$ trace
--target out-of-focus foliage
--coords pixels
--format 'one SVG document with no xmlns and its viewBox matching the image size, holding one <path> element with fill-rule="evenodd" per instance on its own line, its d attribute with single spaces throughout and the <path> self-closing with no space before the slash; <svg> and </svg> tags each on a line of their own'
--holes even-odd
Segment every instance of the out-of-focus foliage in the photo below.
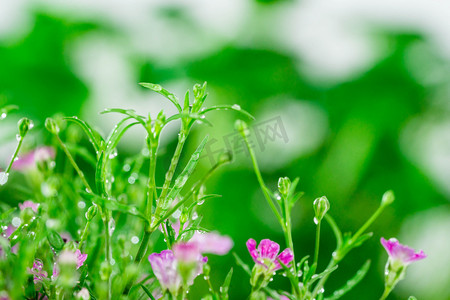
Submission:
<svg viewBox="0 0 450 300">
<path fill-rule="evenodd" d="M 235 16 L 226 10 L 221 20 L 212 8 L 201 1 L 184 4 L 165 5 L 160 3 L 139 8 L 139 3 L 129 3 L 135 9 L 105 9 L 109 5 L 85 3 L 71 8 L 48 1 L 41 8 L 25 1 L 21 9 L 23 24 L 4 23 L 0 36 L 0 104 L 14 104 L 21 108 L 0 124 L 0 166 L 4 168 L 14 139 L 5 129 L 22 115 L 28 116 L 41 128 L 46 117 L 57 114 L 86 116 L 105 130 L 106 117 L 99 118 L 96 113 L 106 107 L 133 108 L 156 115 L 163 106 L 136 84 L 140 81 L 161 83 L 182 91 L 194 82 L 208 81 L 210 99 L 218 104 L 238 104 L 257 117 L 256 124 L 279 116 L 290 140 L 268 140 L 264 151 L 257 151 L 265 178 L 275 187 L 279 176 L 300 177 L 300 189 L 306 193 L 294 209 L 294 241 L 299 256 L 313 253 L 314 237 L 312 199 L 325 195 L 329 198 L 334 218 L 346 230 L 354 232 L 378 205 L 380 196 L 387 188 L 395 191 L 397 200 L 381 217 L 372 229 L 386 238 L 401 235 L 410 239 L 405 242 L 428 253 L 430 259 L 410 269 L 422 283 L 405 280 L 391 299 L 404 299 L 412 293 L 420 299 L 448 299 L 450 291 L 442 278 L 449 278 L 450 261 L 444 251 L 450 242 L 444 228 L 448 228 L 450 191 L 448 181 L 450 174 L 450 99 L 448 73 L 450 65 L 439 44 L 415 26 L 401 30 L 388 22 L 371 27 L 365 34 L 373 43 L 373 60 L 346 76 L 325 76 L 327 69 L 311 73 L 312 58 L 296 48 L 286 46 L 310 37 L 318 37 L 323 30 L 312 25 L 306 36 L 304 27 L 282 27 L 281 19 L 292 17 L 291 6 L 299 11 L 298 19 L 306 17 L 293 1 L 248 1 Z M 208 192 L 224 196 L 201 207 L 204 223 L 234 238 L 236 253 L 250 261 L 244 245 L 248 238 L 268 238 L 282 243 L 283 237 L 264 202 L 248 158 L 243 151 L 236 153 L 236 162 L 225 168 L 209 182 Z M 384 253 L 376 235 L 354 254 L 354 261 L 345 261 L 329 283 L 338 288 L 364 263 L 366 257 L 372 258 L 372 271 L 346 298 L 378 299 L 382 291 Z M 232 134 L 234 117 L 210 115 L 214 128 L 198 130 L 199 139 L 205 131 L 217 140 L 214 149 L 225 148 L 225 137 Z M 241 299 L 249 294 L 246 274 L 236 268 L 230 288 L 230 299 Z M 213 257 L 210 264 L 221 270 L 216 285 L 225 277 L 233 257 Z M 0 188 L 1 210 L 16 205 L 19 197 L 7 189 Z M 334 248 L 331 230 L 323 225 L 324 240 L 320 252 L 327 256 Z M 176 136 L 166 142 L 166 155 L 159 157 L 160 164 L 167 166 L 175 147 Z M 119 153 L 135 152 L 143 143 L 142 139 L 119 145 Z M 325 43 L 324 56 L 345 52 L 339 43 Z M 202 295 L 207 288 L 206 283 L 197 278 L 194 295 Z M 47 141 L 45 137 L 35 133 L 35 141 L 24 145 L 29 148 Z M 203 158 L 201 167 L 209 168 L 209 158 Z M 319 137 L 305 148 L 310 135 Z M 157 178 L 163 178 L 165 168 L 160 167 Z M 143 15 L 148 15 L 147 22 L 139 23 Z M 193 151 L 197 143 L 191 143 L 189 151 Z M 76 142 L 88 143 L 77 136 Z M 287 36 L 290 42 L 279 42 Z M 6 3 L 11 10 L 16 6 Z M 316 40 L 311 38 L 312 48 Z"/>
</svg>

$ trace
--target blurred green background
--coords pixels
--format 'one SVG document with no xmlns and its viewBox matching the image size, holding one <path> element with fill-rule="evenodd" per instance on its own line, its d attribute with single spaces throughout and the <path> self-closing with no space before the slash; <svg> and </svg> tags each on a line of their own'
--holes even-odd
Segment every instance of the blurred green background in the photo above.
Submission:
<svg viewBox="0 0 450 300">
<path fill-rule="evenodd" d="M 313 253 L 314 231 L 312 201 L 325 194 L 331 202 L 331 213 L 344 231 L 356 231 L 377 207 L 384 191 L 393 188 L 397 198 L 372 227 L 374 237 L 344 260 L 329 282 L 330 290 L 344 284 L 368 257 L 373 261 L 369 275 L 343 299 L 378 299 L 383 290 L 383 269 L 387 256 L 379 241 L 380 237 L 397 237 L 401 242 L 425 251 L 430 257 L 409 267 L 407 278 L 399 285 L 391 299 L 406 299 L 410 294 L 422 299 L 450 299 L 450 237 L 450 55 L 450 5 L 422 0 L 394 3 L 387 1 L 261 1 L 239 0 L 151 1 L 23 1 L 0 2 L 0 104 L 17 104 L 21 110 L 0 124 L 0 164 L 5 167 L 15 143 L 13 128 L 19 116 L 29 116 L 41 128 L 45 118 L 57 114 L 78 115 L 108 133 L 116 119 L 96 114 L 106 107 L 135 108 L 141 115 L 150 112 L 154 115 L 162 108 L 169 112 L 173 110 L 162 98 L 139 87 L 138 81 L 158 83 L 181 96 L 195 83 L 208 81 L 209 104 L 237 104 L 254 115 L 256 125 L 279 117 L 289 141 L 278 138 L 266 141 L 263 149 L 254 144 L 263 173 L 269 185 L 275 188 L 279 176 L 300 177 L 300 189 L 306 193 L 294 210 L 294 239 L 297 257 Z M 245 152 L 236 151 L 234 163 L 221 170 L 208 184 L 208 192 L 224 195 L 200 207 L 205 226 L 231 236 L 235 242 L 234 251 L 251 264 L 245 245 L 247 238 L 269 238 L 283 244 L 283 236 L 265 202 Z M 197 127 L 186 151 L 190 154 L 207 132 L 217 142 L 210 148 L 217 150 L 226 147 L 226 137 L 233 134 L 234 120 L 240 116 L 234 113 L 218 112 L 210 117 L 213 128 Z M 231 299 L 245 299 L 249 292 L 248 276 L 236 266 L 231 288 Z M 165 132 L 162 158 L 158 167 L 161 175 L 167 166 L 176 141 L 176 127 Z M 213 269 L 212 278 L 219 283 L 234 262 L 232 256 L 210 258 Z M 330 228 L 324 226 L 319 267 L 324 267 L 335 244 Z M 142 132 L 134 132 L 119 149 L 119 157 L 137 152 L 144 139 Z M 208 289 L 202 279 L 197 279 L 195 295 L 200 295 Z M 204 172 L 211 166 L 206 157 L 201 166 Z M 280 276 L 278 285 L 287 287 L 287 280 Z"/>
</svg>

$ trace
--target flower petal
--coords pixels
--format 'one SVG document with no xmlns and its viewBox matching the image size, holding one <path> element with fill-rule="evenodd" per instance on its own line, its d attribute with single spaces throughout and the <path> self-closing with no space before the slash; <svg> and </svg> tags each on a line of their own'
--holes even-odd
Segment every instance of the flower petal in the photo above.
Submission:
<svg viewBox="0 0 450 300">
<path fill-rule="evenodd" d="M 263 239 L 260 243 L 258 247 L 258 250 L 260 254 L 260 258 L 264 259 L 268 259 L 274 262 L 277 256 L 280 249 L 280 248 L 279 244 L 268 239 Z"/>
<path fill-rule="evenodd" d="M 258 261 L 259 255 L 258 250 L 256 248 L 257 243 L 256 242 L 254 239 L 249 239 L 246 243 L 246 245 L 251 256 L 255 262 L 260 262 Z"/>
</svg>

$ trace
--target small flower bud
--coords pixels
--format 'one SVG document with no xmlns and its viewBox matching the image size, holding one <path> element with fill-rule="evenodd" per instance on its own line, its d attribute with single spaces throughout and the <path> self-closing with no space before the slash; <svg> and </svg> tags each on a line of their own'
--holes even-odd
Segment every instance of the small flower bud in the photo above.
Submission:
<svg viewBox="0 0 450 300">
<path fill-rule="evenodd" d="M 48 131 L 53 134 L 58 134 L 60 130 L 59 127 L 54 119 L 50 118 L 47 118 L 45 122 L 45 126 Z"/>
<path fill-rule="evenodd" d="M 249 131 L 248 126 L 245 122 L 241 120 L 237 120 L 235 123 L 235 128 L 244 138 L 248 136 L 249 135 Z"/>
<path fill-rule="evenodd" d="M 30 222 L 34 219 L 35 215 L 34 211 L 29 207 L 27 207 L 22 210 L 21 209 L 20 215 L 21 221 L 22 219 L 22 224 L 30 224 Z"/>
<path fill-rule="evenodd" d="M 204 276 L 209 276 L 211 269 L 210 265 L 206 263 L 206 264 L 203 265 L 203 270 Z"/>
<path fill-rule="evenodd" d="M 322 196 L 322 197 L 315 199 L 313 205 L 315 213 L 315 222 L 320 222 L 323 218 L 329 209 L 330 208 L 330 204 L 326 196 Z"/>
<path fill-rule="evenodd" d="M 382 197 L 381 205 L 384 206 L 390 205 L 395 200 L 395 196 L 392 190 L 389 190 L 385 192 Z"/>
<path fill-rule="evenodd" d="M 96 206 L 95 204 L 91 206 L 86 213 L 86 215 L 85 215 L 87 220 L 90 221 L 95 217 L 98 211 L 98 209 L 97 204 Z"/>
<path fill-rule="evenodd" d="M 233 153 L 230 151 L 226 151 L 220 155 L 218 160 L 218 164 L 223 164 L 231 162 L 233 159 Z"/>
<path fill-rule="evenodd" d="M 278 181 L 278 188 L 279 192 L 283 195 L 287 195 L 289 193 L 291 182 L 289 178 L 287 177 L 280 177 Z"/>
<path fill-rule="evenodd" d="M 20 137 L 25 137 L 25 136 L 29 130 L 33 127 L 33 123 L 30 119 L 26 118 L 21 118 L 18 123 L 19 133 Z"/>
</svg>

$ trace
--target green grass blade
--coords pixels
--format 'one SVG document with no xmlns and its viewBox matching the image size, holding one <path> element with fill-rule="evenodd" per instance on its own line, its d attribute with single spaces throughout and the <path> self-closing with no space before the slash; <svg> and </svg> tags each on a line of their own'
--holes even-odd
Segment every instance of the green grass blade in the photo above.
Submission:
<svg viewBox="0 0 450 300">
<path fill-rule="evenodd" d="M 179 99 L 172 93 L 163 88 L 161 85 L 149 83 L 138 83 L 142 86 L 158 93 L 162 95 L 174 104 L 177 109 L 181 114 L 182 110 L 182 109 L 179 103 Z"/>
<path fill-rule="evenodd" d="M 348 292 L 360 282 L 364 277 L 368 271 L 370 267 L 371 261 L 367 260 L 363 265 L 350 280 L 348 280 L 346 284 L 342 287 L 334 292 L 330 297 L 325 298 L 325 300 L 334 300 L 338 299 Z"/>
</svg>

